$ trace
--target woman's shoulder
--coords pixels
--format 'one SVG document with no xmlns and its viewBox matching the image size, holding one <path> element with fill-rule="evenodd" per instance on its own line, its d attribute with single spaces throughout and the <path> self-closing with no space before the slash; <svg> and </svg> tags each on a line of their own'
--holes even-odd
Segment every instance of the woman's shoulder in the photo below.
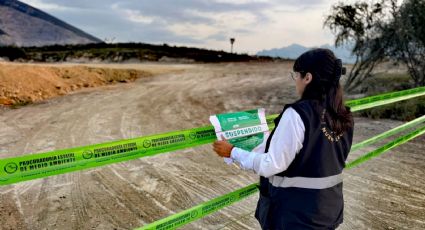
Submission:
<svg viewBox="0 0 425 230">
<path fill-rule="evenodd" d="M 318 101 L 312 100 L 299 100 L 293 103 L 288 105 L 288 107 L 292 107 L 294 109 L 298 112 L 299 110 L 308 111 L 314 111 L 318 106 L 319 108 L 320 104 Z"/>
</svg>

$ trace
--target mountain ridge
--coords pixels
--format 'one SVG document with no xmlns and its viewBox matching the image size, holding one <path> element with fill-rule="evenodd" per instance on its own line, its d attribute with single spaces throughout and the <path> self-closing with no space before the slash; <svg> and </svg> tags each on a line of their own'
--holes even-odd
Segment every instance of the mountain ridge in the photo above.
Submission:
<svg viewBox="0 0 425 230">
<path fill-rule="evenodd" d="M 284 58 L 295 59 L 303 53 L 313 48 L 326 48 L 332 50 L 338 58 L 343 59 L 341 60 L 345 63 L 354 63 L 355 61 L 355 57 L 351 55 L 351 49 L 349 46 L 339 47 L 337 48 L 334 46 L 327 44 L 322 45 L 318 47 L 308 47 L 295 43 L 285 47 L 279 48 L 275 48 L 267 50 L 263 50 L 258 52 L 257 55 L 264 56 L 279 57 Z"/>
<path fill-rule="evenodd" d="M 99 43 L 103 41 L 51 15 L 20 1 L 14 0 L 0 0 L 0 45 L 34 46 L 39 46 L 61 44 L 76 44 Z"/>
</svg>

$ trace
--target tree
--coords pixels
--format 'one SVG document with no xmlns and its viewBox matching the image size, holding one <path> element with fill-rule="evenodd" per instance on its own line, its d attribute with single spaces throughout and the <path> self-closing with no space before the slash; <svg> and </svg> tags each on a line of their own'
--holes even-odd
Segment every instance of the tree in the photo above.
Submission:
<svg viewBox="0 0 425 230">
<path fill-rule="evenodd" d="M 389 30 L 393 30 L 393 36 L 394 43 L 392 47 L 393 48 L 391 55 L 399 61 L 403 62 L 407 67 L 410 75 L 414 81 L 416 86 L 421 86 L 425 85 L 425 14 L 424 16 L 425 8 L 425 0 L 408 0 L 401 7 L 393 22 L 388 26 Z"/>
<path fill-rule="evenodd" d="M 424 85 L 424 71 L 425 55 L 424 51 L 425 45 L 423 38 L 424 34 L 425 16 L 420 12 L 424 12 L 425 4 L 424 0 L 408 0 L 403 3 L 401 7 L 397 7 L 396 0 L 381 0 L 370 3 L 360 2 L 349 4 L 339 3 L 333 6 L 331 14 L 325 20 L 324 25 L 328 27 L 336 34 L 335 45 L 340 46 L 344 44 L 355 44 L 352 52 L 356 59 L 348 77 L 345 87 L 349 91 L 353 90 L 363 82 L 366 78 L 371 76 L 371 72 L 376 65 L 384 61 L 400 61 L 406 64 L 410 75 L 414 81 L 416 85 Z"/>
</svg>

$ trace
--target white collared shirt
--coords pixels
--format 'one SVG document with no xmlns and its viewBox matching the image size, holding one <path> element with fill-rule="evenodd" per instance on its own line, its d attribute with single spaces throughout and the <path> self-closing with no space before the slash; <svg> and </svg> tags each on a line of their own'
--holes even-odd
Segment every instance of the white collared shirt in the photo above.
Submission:
<svg viewBox="0 0 425 230">
<path fill-rule="evenodd" d="M 297 154 L 303 146 L 305 127 L 303 122 L 299 114 L 294 109 L 289 107 L 289 108 L 285 110 L 271 140 L 268 153 L 265 153 L 265 143 L 256 150 L 256 152 L 251 152 L 235 147 L 233 149 L 231 153 L 231 158 L 239 164 L 244 170 L 252 170 L 260 176 L 269 177 L 286 170 L 292 162 Z"/>
</svg>

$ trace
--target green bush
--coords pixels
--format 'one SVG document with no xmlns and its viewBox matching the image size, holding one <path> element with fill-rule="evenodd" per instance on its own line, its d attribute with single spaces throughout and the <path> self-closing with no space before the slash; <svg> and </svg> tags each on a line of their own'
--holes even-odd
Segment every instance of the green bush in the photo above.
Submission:
<svg viewBox="0 0 425 230">
<path fill-rule="evenodd" d="M 26 58 L 26 54 L 24 50 L 20 48 L 11 46 L 5 47 L 7 46 L 0 46 L 0 57 L 6 57 L 11 61 L 13 61 L 17 59 L 24 59 Z"/>
</svg>

